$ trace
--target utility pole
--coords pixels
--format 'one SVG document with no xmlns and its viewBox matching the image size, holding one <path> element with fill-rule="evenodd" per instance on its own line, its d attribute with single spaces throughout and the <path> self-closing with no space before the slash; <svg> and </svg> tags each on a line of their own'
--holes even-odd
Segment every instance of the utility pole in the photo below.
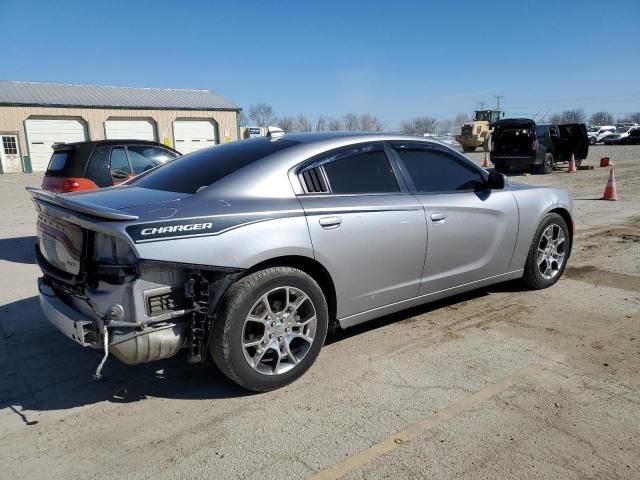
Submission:
<svg viewBox="0 0 640 480">
<path fill-rule="evenodd" d="M 503 97 L 504 99 L 504 95 L 494 95 L 494 98 L 496 98 L 497 104 L 496 110 L 500 110 L 500 101 Z"/>
<path fill-rule="evenodd" d="M 479 103 L 480 109 L 480 110 L 484 110 L 485 108 L 485 102 L 483 101 L 477 101 L 478 105 Z"/>
</svg>

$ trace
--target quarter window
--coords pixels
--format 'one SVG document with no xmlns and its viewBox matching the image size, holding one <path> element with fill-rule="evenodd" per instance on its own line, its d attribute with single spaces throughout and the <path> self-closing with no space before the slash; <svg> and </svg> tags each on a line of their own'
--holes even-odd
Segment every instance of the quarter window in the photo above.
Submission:
<svg viewBox="0 0 640 480">
<path fill-rule="evenodd" d="M 459 159 L 443 151 L 432 149 L 422 149 L 407 147 L 396 147 L 399 156 L 412 179 L 417 191 L 430 193 L 437 192 L 451 192 L 472 190 L 484 183 L 484 177 L 480 171 L 463 159 Z"/>
<path fill-rule="evenodd" d="M 112 171 L 117 170 L 127 173 L 131 173 L 130 167 L 124 147 L 113 147 L 111 151 L 110 167 Z"/>
<path fill-rule="evenodd" d="M 324 168 L 331 186 L 332 194 L 359 194 L 394 193 L 400 191 L 390 164 L 382 149 L 373 149 L 369 147 L 361 147 L 345 157 L 337 159 L 324 164 Z"/>
</svg>

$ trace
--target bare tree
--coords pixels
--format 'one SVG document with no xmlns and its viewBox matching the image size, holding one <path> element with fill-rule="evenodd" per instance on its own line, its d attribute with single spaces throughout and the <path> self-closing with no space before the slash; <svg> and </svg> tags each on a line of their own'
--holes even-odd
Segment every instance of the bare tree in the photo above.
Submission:
<svg viewBox="0 0 640 480">
<path fill-rule="evenodd" d="M 452 133 L 453 129 L 454 121 L 450 119 L 443 119 L 438 122 L 437 128 L 439 133 L 444 134 Z"/>
<path fill-rule="evenodd" d="M 275 120 L 275 116 L 273 110 L 271 106 L 265 103 L 258 103 L 249 107 L 249 117 L 257 126 L 262 127 L 267 127 L 273 124 Z"/>
<path fill-rule="evenodd" d="M 293 117 L 286 115 L 283 116 L 276 120 L 276 122 L 279 127 L 286 133 L 290 133 L 290 132 L 294 131 L 295 125 L 295 120 Z"/>
<path fill-rule="evenodd" d="M 629 119 L 634 123 L 639 123 L 640 125 L 640 112 L 636 112 L 629 115 Z"/>
<path fill-rule="evenodd" d="M 237 121 L 239 126 L 244 127 L 248 125 L 248 119 L 246 115 L 243 111 L 239 111 L 241 112 L 238 112 Z"/>
<path fill-rule="evenodd" d="M 316 131 L 321 132 L 327 130 L 327 126 L 326 121 L 322 116 L 320 116 L 317 121 L 316 127 Z"/>
<path fill-rule="evenodd" d="M 344 117 L 344 127 L 346 131 L 356 131 L 360 130 L 359 120 L 357 115 L 353 113 L 347 113 Z"/>
<path fill-rule="evenodd" d="M 296 119 L 296 130 L 300 132 L 310 132 L 312 129 L 312 125 L 304 114 L 299 114 Z"/>
<path fill-rule="evenodd" d="M 549 118 L 549 122 L 553 124 L 559 124 L 563 123 L 563 118 L 562 114 L 556 113 L 554 114 L 552 114 Z"/>
<path fill-rule="evenodd" d="M 342 123 L 340 119 L 332 117 L 328 119 L 328 123 L 327 130 L 332 131 L 338 131 L 342 130 Z"/>
<path fill-rule="evenodd" d="M 422 117 L 418 117 L 412 120 L 406 121 L 401 122 L 401 131 L 404 133 L 414 135 L 422 135 L 425 133 L 434 133 L 436 129 L 437 123 L 437 119 L 427 116 Z"/>
<path fill-rule="evenodd" d="M 371 131 L 378 132 L 383 130 L 383 126 L 381 122 L 377 117 L 367 113 L 361 114 L 358 120 L 358 125 L 360 130 L 365 131 Z"/>
<path fill-rule="evenodd" d="M 589 121 L 592 125 L 602 126 L 605 125 L 611 125 L 613 122 L 613 116 L 609 113 L 604 111 L 596 112 L 590 116 Z"/>
<path fill-rule="evenodd" d="M 586 114 L 582 108 L 578 108 L 571 110 L 564 110 L 561 115 L 562 120 L 560 123 L 566 124 L 575 123 L 585 123 L 586 119 Z"/>
</svg>

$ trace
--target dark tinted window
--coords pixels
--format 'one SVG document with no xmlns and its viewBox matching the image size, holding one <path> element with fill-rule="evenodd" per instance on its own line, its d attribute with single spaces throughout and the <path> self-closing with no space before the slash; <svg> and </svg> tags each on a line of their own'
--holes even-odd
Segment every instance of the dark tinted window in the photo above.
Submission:
<svg viewBox="0 0 640 480">
<path fill-rule="evenodd" d="M 126 152 L 124 147 L 112 147 L 111 154 L 111 161 L 110 159 L 111 166 L 111 170 L 118 170 L 127 173 L 131 173 L 130 167 Z"/>
<path fill-rule="evenodd" d="M 135 178 L 127 184 L 146 188 L 186 193 L 195 193 L 200 187 L 210 185 L 222 178 L 254 162 L 271 154 L 299 143 L 288 140 L 272 140 L 264 138 L 245 140 L 200 150 L 176 159 L 144 175 Z"/>
<path fill-rule="evenodd" d="M 50 160 L 48 168 L 49 171 L 54 172 L 62 171 L 64 169 L 68 156 L 68 152 L 65 151 L 61 152 L 54 152 Z"/>
<path fill-rule="evenodd" d="M 352 154 L 346 157 L 325 164 L 324 168 L 330 183 L 332 194 L 353 194 L 386 193 L 398 192 L 399 188 L 393 172 L 386 156 L 382 150 L 366 151 Z"/>
<path fill-rule="evenodd" d="M 95 148 L 88 165 L 85 174 L 86 178 L 90 179 L 100 187 L 107 187 L 113 185 L 109 168 L 109 153 L 110 147 L 104 146 Z"/>
<path fill-rule="evenodd" d="M 423 192 L 447 192 L 471 190 L 484 182 L 484 178 L 481 172 L 467 161 L 442 151 L 433 149 L 414 149 L 410 147 L 397 147 L 397 151 L 400 157 L 412 179 L 417 190 Z"/>
<path fill-rule="evenodd" d="M 151 146 L 128 146 L 127 149 L 132 168 L 135 174 L 139 174 L 161 164 L 178 157 L 179 155 L 169 150 Z"/>
</svg>

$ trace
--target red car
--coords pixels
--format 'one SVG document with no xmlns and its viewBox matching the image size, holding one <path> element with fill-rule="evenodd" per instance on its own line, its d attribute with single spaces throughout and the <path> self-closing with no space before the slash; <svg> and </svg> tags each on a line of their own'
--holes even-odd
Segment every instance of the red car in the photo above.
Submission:
<svg viewBox="0 0 640 480">
<path fill-rule="evenodd" d="M 103 140 L 61 144 L 54 144 L 53 153 L 43 180 L 42 188 L 57 193 L 61 193 L 93 189 L 116 185 L 132 177 L 168 161 L 180 157 L 180 153 L 173 149 L 157 142 L 137 140 Z"/>
</svg>

